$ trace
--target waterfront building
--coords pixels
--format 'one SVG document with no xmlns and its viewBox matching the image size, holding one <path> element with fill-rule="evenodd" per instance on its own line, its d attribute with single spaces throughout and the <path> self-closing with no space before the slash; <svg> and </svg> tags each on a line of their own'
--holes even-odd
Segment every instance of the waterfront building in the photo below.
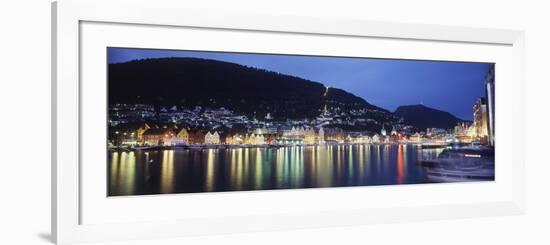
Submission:
<svg viewBox="0 0 550 245">
<path fill-rule="evenodd" d="M 255 138 L 254 146 L 255 145 L 264 145 L 266 144 L 265 139 L 263 135 L 257 135 Z"/>
<path fill-rule="evenodd" d="M 294 126 L 290 129 L 284 129 L 282 134 L 282 138 L 286 139 L 289 138 L 293 138 L 296 134 L 296 128 Z"/>
<path fill-rule="evenodd" d="M 422 143 L 422 137 L 417 131 L 416 133 L 410 136 L 409 138 L 409 142 L 414 143 Z"/>
<path fill-rule="evenodd" d="M 271 144 L 275 143 L 277 138 L 277 134 L 267 134 L 265 135 L 264 136 L 266 145 L 267 144 Z"/>
<path fill-rule="evenodd" d="M 430 137 L 433 137 L 442 135 L 446 134 L 446 130 L 441 128 L 427 128 L 426 131 L 426 135 Z"/>
<path fill-rule="evenodd" d="M 231 137 L 231 144 L 235 144 L 237 145 L 242 144 L 244 143 L 244 139 L 242 135 L 238 134 L 236 134 Z"/>
<path fill-rule="evenodd" d="M 312 128 L 308 127 L 308 128 L 304 130 L 304 144 L 315 144 L 317 143 L 316 138 L 315 130 Z"/>
<path fill-rule="evenodd" d="M 148 123 L 140 122 L 136 122 L 132 123 L 128 123 L 118 124 L 115 126 L 109 128 L 109 140 L 111 144 L 116 145 L 137 145 L 142 144 L 143 140 L 143 134 L 146 130 L 151 128 Z"/>
<path fill-rule="evenodd" d="M 398 143 L 400 140 L 400 136 L 397 134 L 393 134 L 387 137 L 386 138 L 386 142 L 393 143 Z"/>
<path fill-rule="evenodd" d="M 183 128 L 173 137 L 172 142 L 175 145 L 184 145 L 189 144 L 189 133 L 187 129 Z"/>
<path fill-rule="evenodd" d="M 485 78 L 485 86 L 487 102 L 488 118 L 488 143 L 492 146 L 494 146 L 495 130 L 494 132 L 495 124 L 495 70 L 494 65 L 489 71 Z"/>
<path fill-rule="evenodd" d="M 382 126 L 381 133 L 382 136 L 386 136 L 387 133 L 384 127 L 384 123 Z"/>
<path fill-rule="evenodd" d="M 383 142 L 383 137 L 379 136 L 381 135 L 376 134 L 372 137 L 371 141 L 372 143 L 376 143 L 377 144 Z"/>
<path fill-rule="evenodd" d="M 395 126 L 392 126 L 391 136 L 392 135 L 393 136 L 397 135 L 397 131 L 395 130 Z"/>
<path fill-rule="evenodd" d="M 147 123 L 143 123 L 136 131 L 137 139 L 138 142 L 142 142 L 143 140 L 143 135 L 145 131 L 151 128 Z"/>
<path fill-rule="evenodd" d="M 250 145 L 254 145 L 256 142 L 256 135 L 252 134 L 247 134 L 245 137 L 244 142 L 245 144 Z"/>
<path fill-rule="evenodd" d="M 304 127 L 298 127 L 297 129 L 296 136 L 303 138 L 305 135 L 305 131 Z"/>
<path fill-rule="evenodd" d="M 204 144 L 220 144 L 220 137 L 218 133 L 219 132 L 214 131 L 214 133 L 210 133 L 210 130 L 205 136 L 204 140 Z"/>
<path fill-rule="evenodd" d="M 175 134 L 170 128 L 150 128 L 143 133 L 143 144 L 153 146 L 155 146 L 172 145 L 171 138 L 176 135 Z"/>
<path fill-rule="evenodd" d="M 355 140 L 357 139 L 353 138 L 352 137 L 352 136 L 348 134 L 345 138 L 345 142 L 348 143 L 356 143 Z"/>
<path fill-rule="evenodd" d="M 325 135 L 323 127 L 320 127 L 319 132 L 318 130 L 317 141 L 319 144 L 324 144 L 325 142 Z"/>
<path fill-rule="evenodd" d="M 133 131 L 127 131 L 129 132 L 124 132 L 117 134 L 119 135 L 118 140 L 118 145 L 128 146 L 137 145 L 140 143 L 137 140 L 136 133 Z"/>
<path fill-rule="evenodd" d="M 460 143 L 471 143 L 475 137 L 475 127 L 464 122 L 463 122 L 454 127 L 454 132 L 455 140 Z"/>
<path fill-rule="evenodd" d="M 488 137 L 488 119 L 487 106 L 487 102 L 486 98 L 482 97 L 475 102 L 473 108 L 474 120 L 473 125 L 475 129 L 476 137 L 478 139 L 483 143 L 487 143 Z"/>
<path fill-rule="evenodd" d="M 327 128 L 324 133 L 325 135 L 325 141 L 330 142 L 344 143 L 345 139 L 344 132 L 341 128 Z"/>
<path fill-rule="evenodd" d="M 281 138 L 283 140 L 298 140 L 303 141 L 305 136 L 305 129 L 302 127 L 294 127 L 294 126 L 289 130 L 287 129 L 283 131 Z"/>
<path fill-rule="evenodd" d="M 205 134 L 203 130 L 197 129 L 189 131 L 189 144 L 203 144 L 205 139 L 206 134 Z"/>
<path fill-rule="evenodd" d="M 233 141 L 233 136 L 229 135 L 227 135 L 224 140 L 224 143 L 229 145 L 233 145 L 234 144 Z"/>
<path fill-rule="evenodd" d="M 348 135 L 348 141 L 352 143 L 359 143 L 363 144 L 367 143 L 371 143 L 372 139 L 367 135 L 363 135 L 359 134 L 354 137 L 350 137 L 352 136 Z"/>
</svg>

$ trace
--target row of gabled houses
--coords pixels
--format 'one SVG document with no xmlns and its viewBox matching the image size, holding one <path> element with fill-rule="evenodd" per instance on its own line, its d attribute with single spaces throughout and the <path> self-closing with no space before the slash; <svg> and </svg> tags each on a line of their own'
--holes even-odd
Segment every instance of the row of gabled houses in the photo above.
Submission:
<svg viewBox="0 0 550 245">
<path fill-rule="evenodd" d="M 112 127 L 109 131 L 109 138 L 110 144 L 117 146 L 124 145 L 128 145 L 132 146 L 137 145 L 162 146 L 188 145 L 203 144 L 209 145 L 224 144 L 239 144 L 260 145 L 273 143 L 276 138 L 276 133 L 268 132 L 246 134 L 232 133 L 225 130 L 210 130 L 198 127 L 194 128 L 180 126 L 176 124 L 164 124 L 160 125 L 152 123 L 134 123 L 132 124 L 123 124 Z"/>
<path fill-rule="evenodd" d="M 109 140 L 112 145 L 150 145 L 154 146 L 161 145 L 197 144 L 202 144 L 206 141 L 212 142 L 212 134 L 204 129 L 198 128 L 191 130 L 173 123 L 163 124 L 159 124 L 139 122 L 139 123 L 120 124 L 115 127 L 110 128 L 109 133 Z"/>
<path fill-rule="evenodd" d="M 242 144 L 249 145 L 258 145 L 286 143 L 309 144 L 321 144 L 328 140 L 342 142 L 344 141 L 344 132 L 340 129 L 328 129 L 308 127 L 294 127 L 291 129 L 280 129 L 260 128 L 250 131 L 250 133 L 236 132 L 232 132 L 228 129 L 209 130 L 205 128 L 197 127 L 193 128 L 189 127 L 183 127 L 173 123 L 159 125 L 154 123 L 128 123 L 109 128 L 109 140 L 111 144 L 116 146 L 125 145 L 144 145 L 157 146 L 161 145 L 166 146 L 204 144 L 208 145 L 223 144 L 238 145 Z"/>
<path fill-rule="evenodd" d="M 234 145 L 300 144 L 309 145 L 332 143 L 381 143 L 404 142 L 420 143 L 423 139 L 419 133 L 413 135 L 407 136 L 395 133 L 386 136 L 384 130 L 379 134 L 375 134 L 371 136 L 358 133 L 346 133 L 340 128 L 293 127 L 289 129 L 272 130 L 266 129 L 258 129 L 254 130 L 249 133 L 233 132 L 229 129 L 221 129 L 215 130 L 198 127 L 193 128 L 189 127 L 183 127 L 179 125 L 171 123 L 162 125 L 151 123 L 135 123 L 131 124 L 123 124 L 113 127 L 109 131 L 109 140 L 111 145 L 118 146 L 124 145 L 133 146 L 137 145 L 158 146 L 199 145 L 217 145 L 221 144 Z"/>
</svg>

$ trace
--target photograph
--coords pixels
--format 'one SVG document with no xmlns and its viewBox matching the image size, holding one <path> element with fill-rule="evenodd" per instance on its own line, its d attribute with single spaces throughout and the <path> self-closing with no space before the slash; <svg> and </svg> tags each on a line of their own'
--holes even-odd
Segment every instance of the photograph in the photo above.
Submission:
<svg viewBox="0 0 550 245">
<path fill-rule="evenodd" d="M 349 57 L 318 55 L 258 53 L 115 47 L 107 47 L 107 123 L 106 139 L 107 197 L 121 196 L 240 191 L 260 191 L 290 189 L 351 187 L 495 181 L 495 63 L 460 61 L 393 59 L 374 57 Z"/>
</svg>

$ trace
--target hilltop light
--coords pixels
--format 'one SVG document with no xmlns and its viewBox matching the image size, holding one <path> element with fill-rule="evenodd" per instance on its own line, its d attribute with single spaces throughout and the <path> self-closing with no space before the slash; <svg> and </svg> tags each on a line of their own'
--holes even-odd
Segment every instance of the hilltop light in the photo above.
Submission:
<svg viewBox="0 0 550 245">
<path fill-rule="evenodd" d="M 331 86 L 325 86 L 325 91 L 323 96 L 326 97 L 328 93 L 328 91 L 330 87 Z"/>
</svg>

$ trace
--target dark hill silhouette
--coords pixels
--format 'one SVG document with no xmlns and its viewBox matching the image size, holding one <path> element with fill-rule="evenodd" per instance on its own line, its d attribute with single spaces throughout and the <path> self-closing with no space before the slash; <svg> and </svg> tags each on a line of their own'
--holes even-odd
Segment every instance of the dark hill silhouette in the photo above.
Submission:
<svg viewBox="0 0 550 245">
<path fill-rule="evenodd" d="M 142 103 L 163 106 L 179 105 L 191 107 L 197 105 L 215 107 L 224 107 L 246 115 L 264 117 L 268 112 L 277 119 L 298 118 L 312 118 L 320 114 L 325 105 L 332 106 L 337 106 L 343 110 L 360 109 L 365 108 L 373 111 L 373 118 L 377 119 L 393 117 L 391 112 L 373 105 L 361 98 L 341 89 L 335 88 L 326 88 L 323 84 L 293 76 L 222 61 L 193 58 L 161 58 L 137 60 L 123 63 L 109 64 L 108 80 L 109 96 L 109 103 Z"/>
<path fill-rule="evenodd" d="M 451 129 L 459 123 L 464 121 L 447 112 L 435 109 L 434 109 L 420 104 L 418 105 L 410 105 L 400 106 L 396 109 L 394 113 L 395 115 L 403 118 L 406 124 L 408 124 L 423 130 L 427 128 L 436 128 Z"/>
</svg>

